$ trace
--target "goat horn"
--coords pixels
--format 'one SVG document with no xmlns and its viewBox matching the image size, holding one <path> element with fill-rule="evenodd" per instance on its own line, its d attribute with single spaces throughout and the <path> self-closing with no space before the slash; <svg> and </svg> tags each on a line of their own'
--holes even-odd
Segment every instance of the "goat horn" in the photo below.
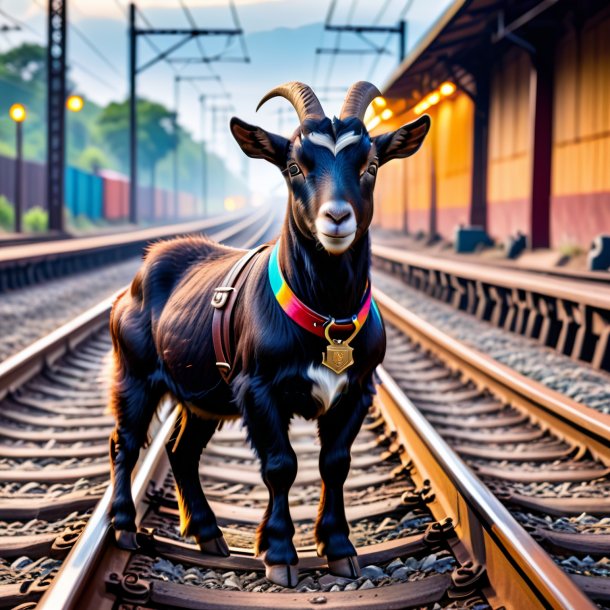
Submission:
<svg viewBox="0 0 610 610">
<path fill-rule="evenodd" d="M 317 97 L 310 87 L 298 81 L 292 81 L 279 86 L 268 92 L 260 101 L 256 109 L 258 111 L 261 106 L 270 99 L 280 96 L 288 100 L 294 107 L 297 112 L 301 124 L 307 119 L 319 120 L 325 117 L 324 111 Z"/>
<path fill-rule="evenodd" d="M 367 108 L 373 99 L 382 95 L 376 86 L 366 81 L 359 81 L 350 86 L 340 113 L 340 119 L 343 120 L 350 117 L 356 117 L 362 121 L 364 117 Z"/>
</svg>

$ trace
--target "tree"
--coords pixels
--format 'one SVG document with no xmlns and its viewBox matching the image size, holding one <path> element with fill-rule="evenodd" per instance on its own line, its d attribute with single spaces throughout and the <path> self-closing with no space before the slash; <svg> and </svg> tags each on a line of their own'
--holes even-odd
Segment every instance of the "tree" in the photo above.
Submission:
<svg viewBox="0 0 610 610">
<path fill-rule="evenodd" d="M 143 165 L 150 169 L 154 187 L 154 175 L 156 164 L 175 148 L 177 139 L 173 129 L 173 113 L 160 104 L 146 100 L 138 100 L 137 104 L 138 122 L 137 130 L 138 148 L 138 155 Z M 129 104 L 127 100 L 120 103 L 111 103 L 102 112 L 99 118 L 98 123 L 103 140 L 124 166 L 128 166 L 129 156 Z"/>
<path fill-rule="evenodd" d="M 100 149 L 94 146 L 90 146 L 83 150 L 78 159 L 79 166 L 97 175 L 102 168 L 108 167 L 108 162 L 106 154 Z"/>
<path fill-rule="evenodd" d="M 40 83 L 44 83 L 46 79 L 46 49 L 37 44 L 28 43 L 24 43 L 17 47 L 13 48 L 1 55 L 2 65 L 8 74 L 19 77 L 23 81 L 30 81 Z"/>
</svg>

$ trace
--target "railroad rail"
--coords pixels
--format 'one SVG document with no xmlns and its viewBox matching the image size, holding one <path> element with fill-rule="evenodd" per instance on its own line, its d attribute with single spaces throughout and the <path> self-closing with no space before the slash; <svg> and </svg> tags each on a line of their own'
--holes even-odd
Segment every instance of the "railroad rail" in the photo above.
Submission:
<svg viewBox="0 0 610 610">
<path fill-rule="evenodd" d="M 530 520 L 533 512 L 563 520 L 584 511 L 603 520 L 608 497 L 541 498 L 527 492 L 517 493 L 504 483 L 542 480 L 588 482 L 601 487 L 609 472 L 602 461 L 608 457 L 602 423 L 596 431 L 584 423 L 572 436 L 564 435 L 556 417 L 541 422 L 539 412 L 519 412 L 526 392 L 506 406 L 506 393 L 502 401 L 464 381 L 405 339 L 403 327 L 394 329 L 405 312 L 388 310 L 388 298 L 377 291 L 376 298 L 390 324 L 387 368 L 379 371 L 381 382 L 376 408 L 354 449 L 354 470 L 346 486 L 348 514 L 359 543 L 363 577 L 355 582 L 327 575 L 323 561 L 315 556 L 312 540 L 303 535 L 300 551 L 302 575 L 296 592 L 282 594 L 264 581 L 261 564 L 243 547 L 251 545 L 255 525 L 260 521 L 265 497 L 254 458 L 248 451 L 243 433 L 232 429 L 220 433 L 206 450 L 201 474 L 212 485 L 208 493 L 234 553 L 231 558 L 208 557 L 176 537 L 177 511 L 164 445 L 176 413 L 170 416 L 147 458 L 151 471 L 136 478 L 141 530 L 134 553 L 116 550 L 102 504 L 53 588 L 41 602 L 41 608 L 111 607 L 115 604 L 181 608 L 308 608 L 318 603 L 327 607 L 406 608 L 438 603 L 445 607 L 458 597 L 469 607 L 544 608 L 592 608 L 609 600 L 607 579 L 562 571 L 561 553 L 605 557 L 609 546 L 603 534 L 557 531 Z M 313 428 L 302 424 L 294 427 L 294 442 L 301 464 L 292 510 L 298 536 L 315 515 L 317 495 L 308 487 L 317 481 Z M 388 537 L 375 539 L 360 523 L 372 521 Z M 400 526 L 417 521 L 426 528 L 400 535 Z M 515 462 L 505 473 L 489 465 L 502 460 Z M 534 472 L 529 466 L 556 462 L 561 466 Z M 150 475 L 154 481 L 147 491 L 140 482 Z M 402 392 L 401 387 L 413 396 L 418 407 Z M 454 450 L 468 460 L 470 471 Z M 461 417 L 477 418 L 456 424 Z M 438 425 L 445 439 L 432 428 Z M 576 434 L 579 446 L 570 440 Z"/>
<path fill-rule="evenodd" d="M 248 607 L 305 609 L 318 604 L 328 608 L 404 609 L 439 604 L 446 607 L 458 600 L 468 608 L 596 608 L 592 603 L 472 473 L 426 421 L 384 369 L 379 371 L 382 383 L 376 406 L 353 450 L 352 472 L 346 486 L 348 518 L 358 544 L 363 576 L 355 581 L 328 575 L 324 560 L 316 557 L 310 527 L 317 510 L 317 467 L 314 425 L 299 421 L 292 428 L 293 443 L 301 464 L 292 505 L 299 546 L 301 578 L 295 593 L 267 583 L 260 563 L 245 546 L 251 546 L 255 527 L 264 511 L 265 492 L 257 472 L 257 463 L 247 447 L 244 431 L 232 428 L 221 431 L 205 451 L 201 474 L 206 479 L 209 497 L 232 550 L 232 557 L 224 558 L 202 555 L 195 545 L 185 543 L 176 536 L 177 506 L 164 445 L 176 418 L 176 409 L 164 421 L 133 482 L 141 528 L 132 552 L 116 549 L 106 515 L 110 498 L 108 491 L 54 583 L 40 603 L 39 608 L 111 608 L 115 607 L 232 609 Z"/>
<path fill-rule="evenodd" d="M 374 408 L 353 449 L 352 471 L 346 485 L 346 506 L 364 575 L 353 581 L 329 574 L 323 559 L 316 557 L 312 534 L 319 488 L 314 426 L 296 421 L 292 433 L 300 467 L 290 507 L 296 525 L 301 575 L 296 591 L 282 589 L 266 581 L 262 564 L 252 554 L 253 537 L 266 503 L 266 492 L 242 430 L 224 427 L 205 450 L 201 472 L 207 492 L 233 554 L 228 558 L 206 556 L 178 535 L 178 511 L 165 445 L 179 407 L 164 403 L 152 445 L 142 454 L 133 485 L 140 527 L 131 551 L 117 549 L 106 514 L 110 497 L 105 441 L 112 422 L 103 414 L 104 395 L 93 373 L 99 371 L 109 346 L 105 325 L 109 304 L 102 304 L 47 341 L 46 350 L 33 349 L 0 370 L 3 425 L 0 429 L 0 482 L 0 519 L 30 524 L 0 522 L 0 558 L 14 562 L 15 581 L 0 586 L 0 607 L 33 608 L 42 595 L 38 608 L 280 608 L 337 608 L 390 609 L 432 607 L 568 608 L 582 610 L 610 603 L 609 578 L 602 576 L 610 549 L 610 527 L 606 524 L 610 491 L 610 418 L 526 379 L 438 331 L 377 289 L 375 297 L 388 324 L 388 351 Z M 261 227 L 246 223 L 231 237 L 254 244 L 270 232 L 270 218 Z"/>
<path fill-rule="evenodd" d="M 107 324 L 114 295 L 0 364 L 0 546 L 0 607 L 10 608 L 23 603 L 33 605 L 46 589 L 107 487 L 109 472 L 107 453 L 107 439 L 112 426 L 112 418 L 105 412 L 107 400 L 101 377 L 110 346 Z M 222 222 L 210 236 L 220 242 L 248 247 L 270 238 L 275 232 L 276 218 L 264 209 L 229 226 Z"/>
<path fill-rule="evenodd" d="M 394 273 L 409 285 L 460 310 L 468 312 L 501 328 L 535 339 L 541 343 L 575 359 L 584 361 L 599 369 L 610 370 L 610 288 L 606 283 L 547 275 L 500 266 L 484 265 L 465 261 L 427 255 L 375 244 L 372 249 L 374 264 L 379 268 Z"/>
<path fill-rule="evenodd" d="M 90 269 L 111 264 L 141 255 L 146 245 L 152 241 L 197 233 L 221 230 L 261 213 L 261 210 L 246 210 L 196 221 L 101 235 L 64 239 L 53 239 L 42 242 L 7 246 L 0 248 L 0 293 Z"/>
<path fill-rule="evenodd" d="M 610 581 L 606 569 L 596 570 L 595 566 L 604 566 L 610 553 L 610 528 L 604 526 L 610 515 L 610 415 L 590 408 L 523 375 L 457 340 L 402 306 L 377 288 L 374 295 L 387 324 L 390 347 L 384 366 L 426 419 L 505 506 L 519 523 L 531 533 L 554 560 L 570 573 L 579 587 L 598 603 L 607 604 L 610 600 Z"/>
</svg>

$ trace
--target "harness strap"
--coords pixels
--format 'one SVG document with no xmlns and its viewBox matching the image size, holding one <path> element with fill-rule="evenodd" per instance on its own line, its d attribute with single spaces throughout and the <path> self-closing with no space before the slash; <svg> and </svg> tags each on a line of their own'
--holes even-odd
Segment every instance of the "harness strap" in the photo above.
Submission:
<svg viewBox="0 0 610 610">
<path fill-rule="evenodd" d="M 212 321 L 212 336 L 216 362 L 220 374 L 224 381 L 229 383 L 233 375 L 232 361 L 233 357 L 232 350 L 232 335 L 234 307 L 240 291 L 253 267 L 253 263 L 262 251 L 267 247 L 267 243 L 245 253 L 232 267 L 223 280 L 223 284 L 215 289 L 211 302 L 214 309 Z"/>
</svg>

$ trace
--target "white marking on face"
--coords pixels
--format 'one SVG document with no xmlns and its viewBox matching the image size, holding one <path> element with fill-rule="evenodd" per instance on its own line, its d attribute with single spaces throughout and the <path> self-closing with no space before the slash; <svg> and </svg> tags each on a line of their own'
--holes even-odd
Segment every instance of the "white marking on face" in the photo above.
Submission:
<svg viewBox="0 0 610 610">
<path fill-rule="evenodd" d="M 347 386 L 348 378 L 346 373 L 336 374 L 325 366 L 311 364 L 308 369 L 307 374 L 313 383 L 311 391 L 312 397 L 322 405 L 325 413 L 330 409 L 338 395 L 342 393 Z"/>
<path fill-rule="evenodd" d="M 354 132 L 349 132 L 340 136 L 336 141 L 329 135 L 317 132 L 312 132 L 307 136 L 313 144 L 327 148 L 335 156 L 342 150 L 348 146 L 361 140 L 362 134 L 358 134 Z"/>
</svg>

